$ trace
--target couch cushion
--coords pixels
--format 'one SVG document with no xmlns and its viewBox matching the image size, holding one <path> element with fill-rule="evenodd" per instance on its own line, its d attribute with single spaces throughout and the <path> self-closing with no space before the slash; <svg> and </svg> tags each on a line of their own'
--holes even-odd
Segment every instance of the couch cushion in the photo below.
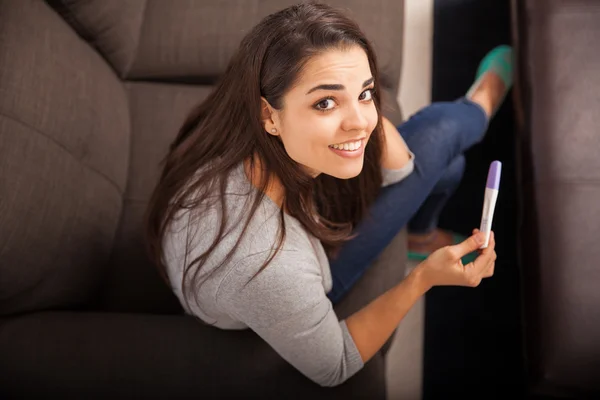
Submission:
<svg viewBox="0 0 600 400">
<path fill-rule="evenodd" d="M 135 57 L 140 37 L 144 13 L 147 0 L 112 0 L 92 1 L 70 0 L 46 0 L 72 27 L 79 35 L 95 47 L 106 59 L 117 72 L 119 76 L 124 77 L 128 72 Z"/>
<path fill-rule="evenodd" d="M 179 0 L 175 2 L 160 0 L 146 0 L 124 1 L 114 0 L 87 2 L 72 0 L 48 0 L 73 26 L 81 35 L 95 45 L 117 70 L 122 78 L 140 80 L 170 80 L 211 84 L 222 74 L 244 35 L 265 16 L 300 1 L 295 0 L 231 1 L 226 3 L 207 1 Z M 383 86 L 397 92 L 402 58 L 403 0 L 383 0 L 367 2 L 360 0 L 328 0 L 327 3 L 344 10 L 357 21 L 374 45 L 380 65 Z"/>
<path fill-rule="evenodd" d="M 100 274 L 109 256 L 121 209 L 121 197 L 125 187 L 129 146 L 129 117 L 125 91 L 113 72 L 96 52 L 78 37 L 64 21 L 42 1 L 0 2 L 0 87 L 0 233 L 0 314 L 81 304 L 98 288 Z"/>
<path fill-rule="evenodd" d="M 159 277 L 155 268 L 146 255 L 143 239 L 143 215 L 152 191 L 159 177 L 162 166 L 160 162 L 167 155 L 168 147 L 175 137 L 180 126 L 193 106 L 201 102 L 211 92 L 211 87 L 173 84 L 147 83 L 127 83 L 130 104 L 132 133 L 131 138 L 131 155 L 127 190 L 124 196 L 124 204 L 123 215 L 110 264 L 102 306 L 104 310 L 147 312 L 170 312 L 179 310 L 178 302 L 170 290 Z"/>
<path fill-rule="evenodd" d="M 237 1 L 226 7 L 217 2 L 191 1 L 182 1 L 171 3 L 158 0 L 148 0 L 137 56 L 127 78 L 137 79 L 144 78 L 203 78 L 204 83 L 213 83 L 215 78 L 222 74 L 242 39 L 261 19 L 269 14 L 299 2 L 295 0 Z M 372 2 L 339 0 L 331 0 L 326 2 L 344 10 L 357 21 L 367 36 L 374 44 L 379 61 L 384 86 L 397 90 L 400 73 L 401 57 L 403 6 L 402 1 L 376 1 Z"/>
</svg>

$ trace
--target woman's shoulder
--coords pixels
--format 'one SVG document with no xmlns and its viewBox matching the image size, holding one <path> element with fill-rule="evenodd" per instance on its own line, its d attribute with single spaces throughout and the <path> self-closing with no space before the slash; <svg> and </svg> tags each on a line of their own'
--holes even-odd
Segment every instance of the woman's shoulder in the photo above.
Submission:
<svg viewBox="0 0 600 400">
<path fill-rule="evenodd" d="M 273 248 L 278 247 L 285 252 L 305 251 L 314 247 L 311 239 L 298 220 L 285 214 L 266 195 L 259 199 L 258 193 L 246 179 L 242 168 L 237 168 L 228 175 L 224 193 L 211 193 L 213 200 L 197 209 L 181 209 L 172 221 L 166 235 L 164 244 L 173 256 L 182 253 L 186 248 L 196 255 L 208 250 L 217 238 L 218 242 L 213 251 L 215 259 L 221 258 L 234 249 L 233 257 L 229 260 L 235 262 L 251 255 L 269 253 Z M 254 202 L 258 202 L 253 214 L 251 214 Z M 279 243 L 282 232 L 284 240 Z"/>
</svg>

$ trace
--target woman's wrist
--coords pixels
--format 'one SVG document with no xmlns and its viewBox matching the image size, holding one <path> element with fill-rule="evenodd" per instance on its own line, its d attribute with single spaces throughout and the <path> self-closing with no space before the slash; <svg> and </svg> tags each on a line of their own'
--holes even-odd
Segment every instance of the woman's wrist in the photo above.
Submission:
<svg viewBox="0 0 600 400">
<path fill-rule="evenodd" d="M 411 286 L 412 286 L 423 295 L 430 290 L 432 286 L 429 282 L 425 275 L 423 267 L 423 263 L 419 263 L 407 276 L 406 279 L 409 279 L 411 282 Z"/>
</svg>

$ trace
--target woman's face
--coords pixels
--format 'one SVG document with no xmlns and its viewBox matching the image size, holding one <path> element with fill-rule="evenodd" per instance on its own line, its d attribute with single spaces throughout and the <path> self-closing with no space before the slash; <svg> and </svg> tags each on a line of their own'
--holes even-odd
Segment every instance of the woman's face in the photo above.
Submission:
<svg viewBox="0 0 600 400">
<path fill-rule="evenodd" d="M 370 136 L 377 124 L 378 114 L 372 97 L 374 84 L 367 56 L 363 49 L 357 46 L 344 50 L 329 50 L 311 59 L 306 65 L 297 83 L 283 98 L 283 107 L 282 111 L 272 110 L 272 120 L 288 154 L 292 159 L 306 167 L 308 172 L 315 176 L 323 173 L 342 179 L 354 178 L 361 172 L 364 160 L 364 151 Z M 271 132 L 272 127 L 266 123 L 266 132 Z"/>
</svg>

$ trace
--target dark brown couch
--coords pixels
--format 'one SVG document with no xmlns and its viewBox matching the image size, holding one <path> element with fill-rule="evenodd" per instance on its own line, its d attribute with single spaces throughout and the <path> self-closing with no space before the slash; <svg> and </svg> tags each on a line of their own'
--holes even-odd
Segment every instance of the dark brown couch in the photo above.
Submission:
<svg viewBox="0 0 600 400">
<path fill-rule="evenodd" d="M 204 98 L 225 68 L 242 35 L 263 16 L 293 2 L 285 1 L 46 0 L 0 0 L 0 398 L 25 397 L 36 394 L 97 398 L 141 397 L 178 398 L 232 397 L 329 398 L 353 395 L 376 399 L 385 397 L 385 351 L 380 352 L 355 376 L 338 388 L 320 388 L 291 367 L 251 331 L 223 331 L 203 325 L 191 317 L 183 315 L 178 303 L 147 260 L 142 242 L 141 216 L 159 171 L 158 164 L 190 107 Z M 375 44 L 381 66 L 386 100 L 385 114 L 396 124 L 402 120 L 396 100 L 401 64 L 403 1 L 393 0 L 373 2 L 338 0 L 330 3 L 347 7 Z M 342 319 L 403 279 L 406 256 L 403 231 L 336 310 Z"/>
<path fill-rule="evenodd" d="M 512 0 L 514 34 L 518 68 L 515 92 L 518 103 L 520 171 L 521 188 L 520 239 L 521 263 L 523 270 L 523 288 L 524 322 L 526 337 L 525 358 L 529 379 L 530 394 L 544 396 L 578 398 L 600 398 L 600 243 L 600 113 L 600 2 L 592 0 Z"/>
</svg>

